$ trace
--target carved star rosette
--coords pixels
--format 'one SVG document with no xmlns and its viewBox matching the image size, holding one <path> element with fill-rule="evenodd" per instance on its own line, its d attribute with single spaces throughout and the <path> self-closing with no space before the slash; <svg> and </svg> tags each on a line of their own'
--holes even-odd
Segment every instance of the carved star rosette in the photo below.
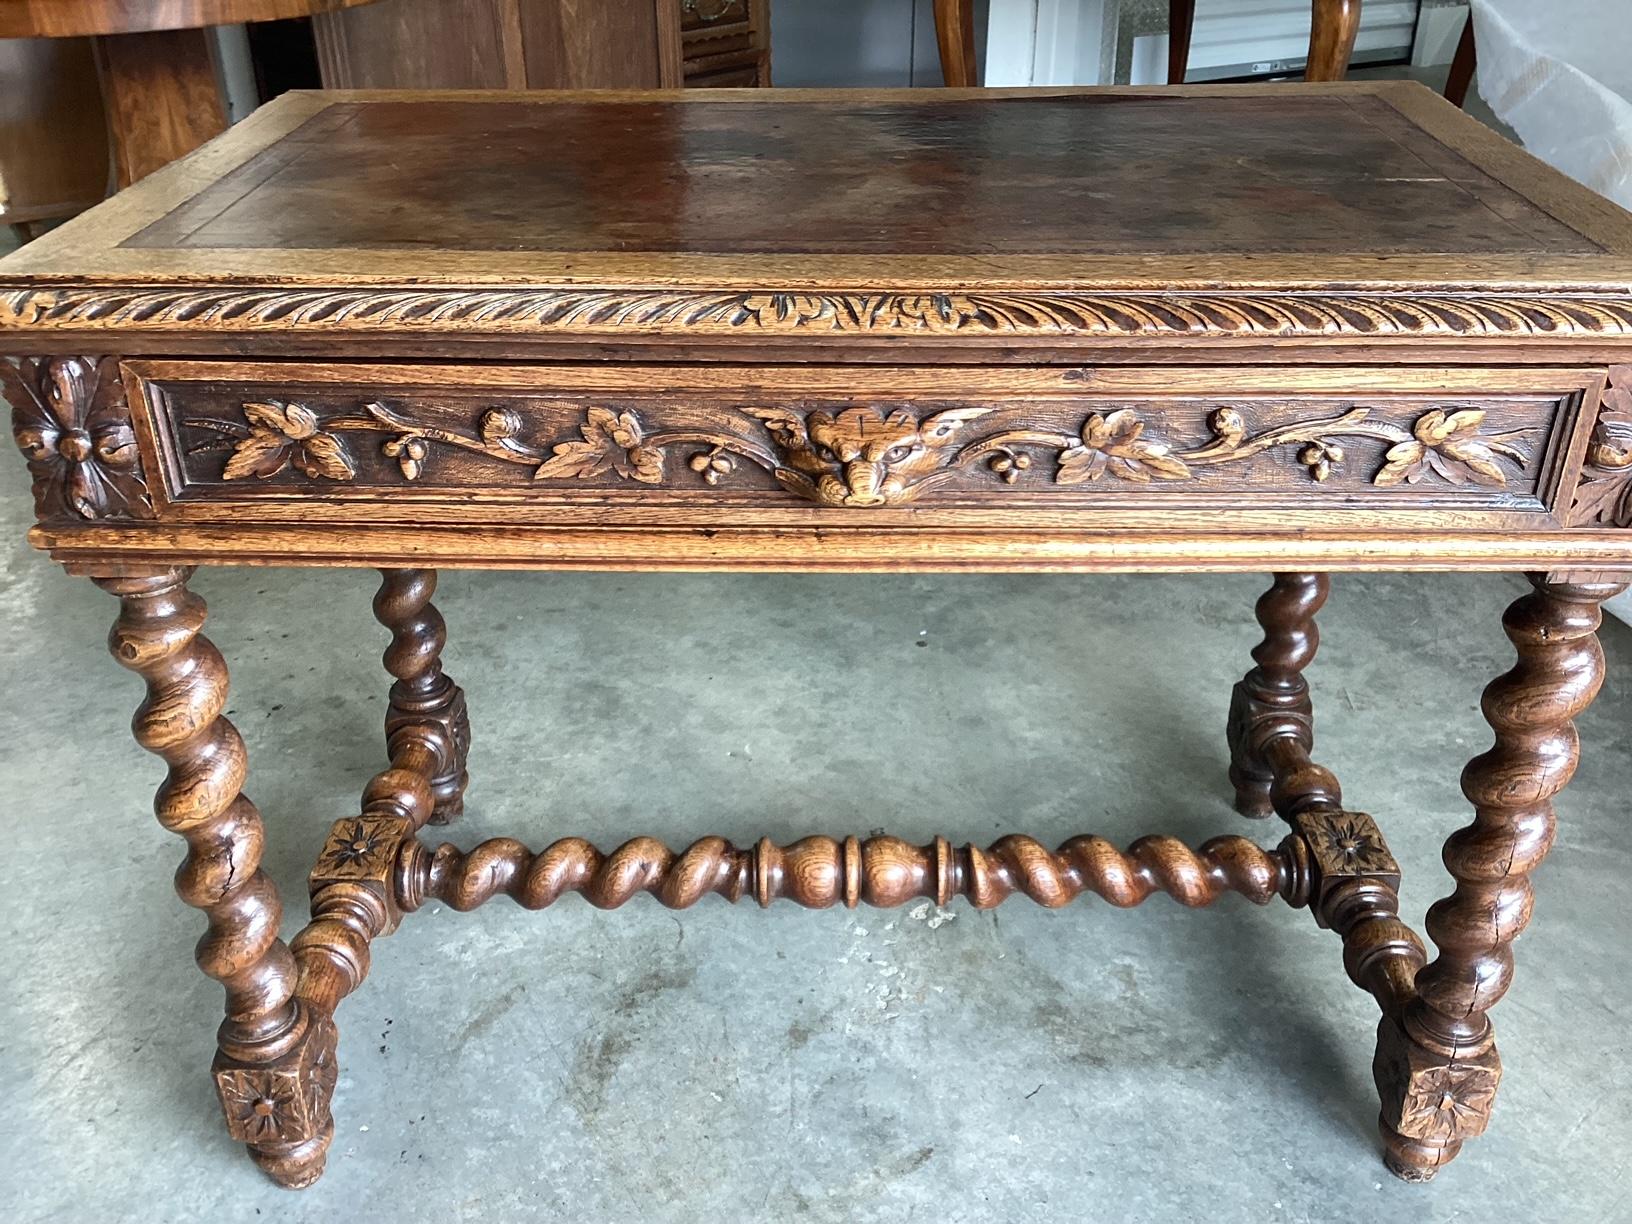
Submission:
<svg viewBox="0 0 1632 1224">
<path fill-rule="evenodd" d="M 1493 1045 L 1476 1054 L 1452 1057 L 1429 1050 L 1415 1043 L 1397 1019 L 1386 1017 L 1380 1021 L 1373 1073 L 1383 1104 L 1384 1119 L 1406 1138 L 1443 1144 L 1457 1142 L 1482 1134 L 1487 1126 L 1501 1078 L 1501 1062 Z"/>
<path fill-rule="evenodd" d="M 239 1141 L 259 1145 L 297 1143 L 318 1135 L 328 1123 L 330 1102 L 338 1074 L 336 1058 L 337 1030 L 329 1016 L 312 1015 L 302 1041 L 281 1061 L 264 1067 L 218 1059 L 214 1077 L 230 1136 Z"/>
<path fill-rule="evenodd" d="M 314 888 L 324 883 L 348 881 L 385 881 L 389 878 L 403 834 L 403 821 L 399 816 L 381 817 L 357 816 L 336 822 L 310 874 Z"/>
</svg>

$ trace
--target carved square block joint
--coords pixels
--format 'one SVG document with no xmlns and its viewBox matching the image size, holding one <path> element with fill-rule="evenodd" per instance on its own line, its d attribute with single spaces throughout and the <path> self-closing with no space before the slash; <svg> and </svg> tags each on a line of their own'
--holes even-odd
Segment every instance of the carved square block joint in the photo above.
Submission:
<svg viewBox="0 0 1632 1224">
<path fill-rule="evenodd" d="M 1380 1022 L 1373 1074 L 1382 1102 L 1383 1118 L 1405 1137 L 1442 1145 L 1480 1135 L 1486 1129 L 1501 1076 L 1501 1062 L 1494 1045 L 1474 1057 L 1448 1057 L 1414 1043 L 1397 1020 L 1385 1018 Z"/>
<path fill-rule="evenodd" d="M 230 1135 L 236 1140 L 257 1145 L 295 1143 L 312 1138 L 324 1129 L 337 1076 L 335 1053 L 338 1031 L 327 1016 L 313 1016 L 303 1041 L 281 1061 L 261 1067 L 218 1058 L 213 1073 Z"/>
</svg>

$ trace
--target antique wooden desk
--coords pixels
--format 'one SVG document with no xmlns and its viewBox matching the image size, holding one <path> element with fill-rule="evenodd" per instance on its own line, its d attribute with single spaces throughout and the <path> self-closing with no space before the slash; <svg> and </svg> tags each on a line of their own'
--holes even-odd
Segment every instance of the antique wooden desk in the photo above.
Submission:
<svg viewBox="0 0 1632 1224">
<path fill-rule="evenodd" d="M 918 897 L 994 906 L 1017 892 L 1054 907 L 1091 892 L 1126 907 L 1159 890 L 1195 907 L 1228 892 L 1307 908 L 1341 939 L 1347 972 L 1381 1009 L 1375 1069 L 1388 1165 L 1403 1178 L 1425 1179 L 1485 1127 L 1501 1071 L 1487 1013 L 1503 994 L 1577 746 L 1572 723 L 1600 686 L 1599 607 L 1632 569 L 1632 219 L 1526 157 L 1415 85 L 1032 93 L 608 95 L 295 95 L 0 264 L 0 352 L 39 510 L 34 543 L 120 600 L 111 651 L 148 684 L 134 733 L 169 764 L 156 814 L 189 844 L 176 886 L 209 920 L 197 960 L 227 991 L 214 1078 L 232 1135 L 284 1186 L 315 1181 L 331 1138 L 337 1003 L 363 983 L 372 943 L 432 897 L 466 910 L 502 892 L 535 909 L 573 891 L 608 909 L 643 891 L 676 908 L 706 897 L 890 907 Z M 639 836 L 608 852 L 572 837 L 535 853 L 507 838 L 463 852 L 425 837 L 461 810 L 469 734 L 463 694 L 438 663 L 446 628 L 430 601 L 437 566 L 634 569 L 1277 571 L 1257 611 L 1265 636 L 1235 693 L 1228 731 L 1238 807 L 1290 826 L 1273 850 L 1232 834 L 1195 848 L 1151 836 L 1123 851 L 1087 835 L 1052 850 L 1016 832 L 988 847 L 816 834 L 787 846 L 703 837 L 679 853 Z M 1371 818 L 1346 806 L 1333 774 L 1313 762 L 1308 665 L 1329 570 L 1530 570 L 1533 586 L 1504 621 L 1519 662 L 1484 691 L 1495 742 L 1462 775 L 1475 816 L 1444 848 L 1455 889 L 1427 917 L 1436 959 L 1397 914 L 1398 870 Z M 286 945 L 239 736 L 222 716 L 228 676 L 185 581 L 193 565 L 365 565 L 385 571 L 375 610 L 390 631 L 389 764 L 334 826 L 310 876 L 313 920 Z"/>
</svg>

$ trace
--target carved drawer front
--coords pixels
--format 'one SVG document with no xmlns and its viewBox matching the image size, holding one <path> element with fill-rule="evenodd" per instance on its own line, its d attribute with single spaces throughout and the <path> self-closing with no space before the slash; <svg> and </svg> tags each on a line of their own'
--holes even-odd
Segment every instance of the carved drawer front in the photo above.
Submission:
<svg viewBox="0 0 1632 1224">
<path fill-rule="evenodd" d="M 1060 527 L 1062 511 L 1094 515 L 1094 526 L 1226 525 L 1280 530 L 1309 523 L 1416 529 L 1439 524 L 1481 529 L 1563 525 L 1555 509 L 1575 491 L 1604 381 L 1602 369 L 821 367 L 817 366 L 444 366 L 125 361 L 124 376 L 159 517 L 226 520 L 326 517 L 365 521 L 463 521 L 498 515 L 518 521 L 581 523 L 967 522 Z"/>
</svg>

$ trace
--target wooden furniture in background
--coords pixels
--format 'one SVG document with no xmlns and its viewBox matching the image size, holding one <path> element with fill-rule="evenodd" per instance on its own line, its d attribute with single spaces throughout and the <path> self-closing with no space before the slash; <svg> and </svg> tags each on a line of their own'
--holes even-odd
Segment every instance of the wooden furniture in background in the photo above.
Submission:
<svg viewBox="0 0 1632 1224">
<path fill-rule="evenodd" d="M 769 0 L 666 0 L 667 5 L 678 5 L 681 31 L 682 77 L 687 87 L 763 87 L 771 85 L 771 64 Z"/>
<path fill-rule="evenodd" d="M 980 84 L 976 55 L 973 0 L 934 0 L 934 19 L 944 84 L 950 87 L 974 87 Z"/>
<path fill-rule="evenodd" d="M 533 909 L 573 891 L 606 908 L 645 892 L 678 909 L 708 897 L 811 906 L 1029 899 L 1059 907 L 1088 892 L 1128 907 L 1159 891 L 1198 907 L 1228 892 L 1307 909 L 1342 941 L 1344 967 L 1380 1010 L 1374 1070 L 1388 1167 L 1425 1180 L 1486 1127 L 1501 1072 L 1488 1013 L 1503 994 L 1578 746 L 1573 724 L 1602 682 L 1597 607 L 1632 575 L 1632 217 L 1538 163 L 1415 84 L 1368 84 L 1128 91 L 694 91 L 690 95 L 290 93 L 203 152 L 0 262 L 0 367 L 38 507 L 32 542 L 118 598 L 112 653 L 147 684 L 136 737 L 169 764 L 156 812 L 189 846 L 177 891 L 209 919 L 198 963 L 227 989 L 213 1076 L 230 1132 L 281 1185 L 311 1184 L 333 1136 L 337 1006 L 367 975 L 371 944 L 430 900 L 468 910 L 503 892 Z M 447 630 L 431 602 L 437 566 L 624 570 L 1277 571 L 1257 610 L 1264 637 L 1232 699 L 1227 737 L 1238 807 L 1289 826 L 1272 848 L 1229 834 L 1192 848 L 1163 836 L 1118 847 L 1087 835 L 1052 849 L 1016 832 L 987 845 L 817 834 L 785 846 L 702 837 L 681 852 L 639 836 L 608 852 L 571 837 L 536 852 L 505 838 L 463 851 L 425 836 L 463 803 L 469 730 L 463 694 L 438 661 Z M 1461 776 L 1475 821 L 1445 842 L 1454 890 L 1428 913 L 1436 958 L 1398 914 L 1399 869 L 1374 823 L 1313 760 L 1309 667 L 1328 570 L 1531 570 L 1533 586 L 1504 621 L 1519 661 L 1484 691 L 1495 742 Z M 186 581 L 192 565 L 378 566 L 387 572 L 374 611 L 391 632 L 388 765 L 333 827 L 311 873 L 312 923 L 283 944 L 278 892 L 259 866 L 266 831 L 244 788 L 246 750 L 223 711 L 228 674 Z"/>
<path fill-rule="evenodd" d="M 1458 107 L 1464 106 L 1477 66 L 1477 53 L 1474 24 L 1471 13 L 1459 39 L 1447 80 L 1445 97 Z"/>
<path fill-rule="evenodd" d="M 118 185 L 128 185 L 194 149 L 226 128 L 227 116 L 204 26 L 292 17 L 369 2 L 365 0 L 0 0 L 0 39 L 44 37 L 63 38 L 93 37 Z"/>
<path fill-rule="evenodd" d="M 1313 82 L 1342 80 L 1346 74 L 1359 30 L 1362 0 L 1312 0 L 1312 21 L 1310 46 L 1304 79 Z M 1169 57 L 1168 80 L 1170 84 L 1183 83 L 1187 69 L 1194 21 L 1195 0 L 1169 0 Z"/>
<path fill-rule="evenodd" d="M 375 5 L 318 16 L 313 22 L 326 88 L 542 88 L 765 87 L 771 80 L 770 0 L 491 0 L 381 0 Z M 953 86 L 978 85 L 972 0 L 935 0 L 934 13 L 944 81 Z"/>
<path fill-rule="evenodd" d="M 83 39 L 0 39 L 0 142 L 0 222 L 12 225 L 24 241 L 33 235 L 35 223 L 70 216 L 102 200 L 109 186 L 106 125 L 91 45 Z"/>
<path fill-rule="evenodd" d="M 381 0 L 375 4 L 317 15 L 312 21 L 325 88 L 637 88 L 678 87 L 682 81 L 677 0 Z"/>
</svg>

